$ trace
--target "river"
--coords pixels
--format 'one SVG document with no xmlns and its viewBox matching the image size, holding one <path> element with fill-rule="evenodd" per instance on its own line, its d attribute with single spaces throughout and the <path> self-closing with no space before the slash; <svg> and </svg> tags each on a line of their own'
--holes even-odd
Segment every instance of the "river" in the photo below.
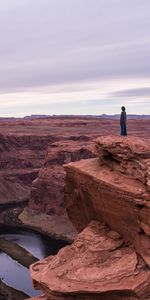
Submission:
<svg viewBox="0 0 150 300">
<path fill-rule="evenodd" d="M 53 255 L 57 253 L 59 249 L 66 245 L 65 241 L 56 240 L 45 236 L 36 232 L 29 230 L 25 229 L 2 227 L 0 230 L 0 238 L 4 238 L 10 241 L 14 242 L 18 244 L 33 254 L 33 256 L 39 259 L 42 259 L 50 255 Z M 32 286 L 32 283 L 30 275 L 29 270 L 10 257 L 6 254 L 0 251 L 0 278 L 8 285 L 12 287 L 25 293 L 30 296 L 36 296 L 42 293 L 39 291 L 35 291 Z"/>
</svg>

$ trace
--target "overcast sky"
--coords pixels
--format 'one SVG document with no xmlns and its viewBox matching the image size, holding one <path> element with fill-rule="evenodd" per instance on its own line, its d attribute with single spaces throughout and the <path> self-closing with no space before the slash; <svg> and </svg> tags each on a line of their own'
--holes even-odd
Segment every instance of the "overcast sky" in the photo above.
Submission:
<svg viewBox="0 0 150 300">
<path fill-rule="evenodd" d="M 120 106 L 125 105 L 128 113 L 150 113 L 150 0 L 0 0 L 0 116 L 22 116 L 32 114 L 109 114 L 120 113 Z"/>
</svg>

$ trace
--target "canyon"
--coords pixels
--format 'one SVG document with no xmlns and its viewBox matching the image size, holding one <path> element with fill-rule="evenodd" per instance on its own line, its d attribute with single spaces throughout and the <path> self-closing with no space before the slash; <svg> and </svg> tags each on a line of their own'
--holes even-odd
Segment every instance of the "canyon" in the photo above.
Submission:
<svg viewBox="0 0 150 300">
<path fill-rule="evenodd" d="M 74 242 L 70 245 L 60 250 L 56 256 L 51 256 L 30 266 L 34 287 L 43 290 L 46 299 L 83 299 L 93 300 L 96 299 L 114 299 L 118 300 L 122 299 L 127 300 L 132 299 L 150 299 L 150 261 L 149 257 L 150 241 L 150 230 L 149 207 L 150 191 L 149 187 L 150 147 L 150 142 L 135 136 L 122 137 L 114 136 L 104 136 L 96 139 L 95 144 L 95 150 L 97 157 L 69 163 L 64 166 L 66 171 L 65 186 L 65 195 L 64 199 L 68 215 L 71 221 L 79 233 Z"/>
<path fill-rule="evenodd" d="M 149 288 L 148 284 L 149 272 L 149 228 L 148 209 L 149 189 L 144 187 L 149 183 L 148 170 L 149 149 L 144 157 L 140 152 L 134 153 L 136 147 L 141 144 L 141 138 L 146 140 L 142 146 L 149 148 L 149 120 L 128 120 L 129 145 L 134 145 L 133 140 L 134 135 L 138 139 L 131 156 L 127 157 L 126 152 L 131 153 L 125 144 L 125 155 L 117 158 L 118 148 L 118 136 L 113 141 L 114 135 L 119 136 L 119 125 L 117 120 L 104 119 L 85 117 L 50 117 L 46 119 L 21 119 L 8 121 L 0 120 L 0 167 L 1 186 L 0 201 L 0 223 L 20 227 L 30 228 L 57 239 L 62 239 L 72 243 L 60 251 L 56 257 L 49 257 L 41 262 L 37 262 L 31 269 L 31 273 L 35 287 L 40 287 L 46 295 L 36 298 L 40 299 L 103 299 L 148 299 Z M 112 139 L 116 149 L 116 153 L 112 151 L 111 139 Z M 115 275 L 115 284 L 112 270 L 116 267 L 118 271 Z M 103 273 L 107 278 L 110 273 L 110 279 L 104 283 Z M 110 140 L 102 137 L 104 136 L 112 136 Z M 100 206 L 98 198 L 103 199 Z M 130 278 L 125 283 L 125 277 Z M 114 283 L 113 290 L 110 282 Z M 94 277 L 89 273 L 91 269 Z M 86 269 L 87 258 L 89 263 Z M 124 211 L 127 211 L 124 219 Z M 61 265 L 67 266 L 61 269 Z M 50 276 L 50 282 L 46 281 Z M 60 282 L 64 283 L 62 288 Z M 132 154 L 134 163 L 132 164 Z"/>
</svg>

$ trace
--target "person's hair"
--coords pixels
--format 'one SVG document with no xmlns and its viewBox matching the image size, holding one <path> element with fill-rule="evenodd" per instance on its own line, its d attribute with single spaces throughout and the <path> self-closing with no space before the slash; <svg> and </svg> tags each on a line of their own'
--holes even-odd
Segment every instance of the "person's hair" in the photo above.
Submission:
<svg viewBox="0 0 150 300">
<path fill-rule="evenodd" d="M 121 108 L 122 111 L 125 111 L 125 107 L 123 105 Z"/>
</svg>

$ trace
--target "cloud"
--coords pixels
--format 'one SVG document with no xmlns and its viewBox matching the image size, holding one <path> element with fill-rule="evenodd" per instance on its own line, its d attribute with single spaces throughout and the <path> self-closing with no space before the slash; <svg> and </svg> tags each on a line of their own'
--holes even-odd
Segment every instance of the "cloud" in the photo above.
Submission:
<svg viewBox="0 0 150 300">
<path fill-rule="evenodd" d="M 142 88 L 139 88 L 129 89 L 117 91 L 110 94 L 111 95 L 109 96 L 122 98 L 127 97 L 141 97 L 139 98 L 144 97 L 144 98 L 146 97 L 150 98 L 150 87 L 146 87 Z"/>
<path fill-rule="evenodd" d="M 106 100 L 103 103 L 104 109 L 108 103 L 112 103 L 113 97 L 138 97 L 142 104 L 142 97 L 148 97 L 149 93 L 149 87 L 145 84 L 149 81 L 150 75 L 150 3 L 148 0 L 128 0 L 124 1 L 116 0 L 12 0 L 4 0 L 0 7 L 0 34 L 1 38 L 0 57 L 0 108 L 13 107 L 19 111 L 19 106 L 23 107 L 29 105 L 33 112 L 37 104 L 40 106 L 40 101 L 44 101 L 45 105 L 56 103 L 76 102 L 89 101 Z M 54 113 L 58 112 L 56 107 Z M 69 108 L 71 114 L 71 105 Z"/>
<path fill-rule="evenodd" d="M 123 3 L 117 0 L 106 1 L 88 0 L 54 0 L 29 0 L 22 0 L 20 5 L 20 0 L 14 0 L 11 5 L 9 0 L 5 3 L 1 5 L 0 14 L 0 33 L 1 37 L 0 60 L 1 69 L 0 70 L 0 89 L 41 86 L 71 82 L 75 82 L 81 80 L 94 80 L 94 79 L 130 76 L 150 76 L 150 40 L 149 36 L 150 20 L 150 3 L 147 1 L 132 0 L 132 2 L 127 0 Z"/>
</svg>

